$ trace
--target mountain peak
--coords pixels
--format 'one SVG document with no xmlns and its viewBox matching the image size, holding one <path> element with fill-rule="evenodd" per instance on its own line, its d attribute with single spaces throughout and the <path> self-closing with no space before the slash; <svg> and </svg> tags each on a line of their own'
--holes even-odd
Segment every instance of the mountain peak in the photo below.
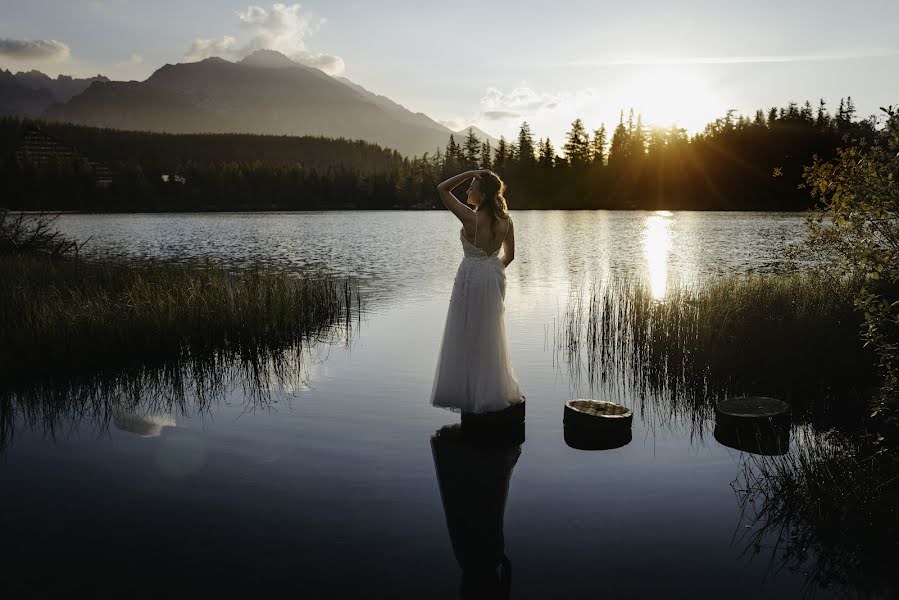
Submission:
<svg viewBox="0 0 899 600">
<path fill-rule="evenodd" d="M 239 64 L 252 67 L 278 68 L 285 67 L 294 67 L 299 65 L 282 53 L 268 49 L 262 49 L 254 52 L 248 55 L 239 61 Z"/>
</svg>

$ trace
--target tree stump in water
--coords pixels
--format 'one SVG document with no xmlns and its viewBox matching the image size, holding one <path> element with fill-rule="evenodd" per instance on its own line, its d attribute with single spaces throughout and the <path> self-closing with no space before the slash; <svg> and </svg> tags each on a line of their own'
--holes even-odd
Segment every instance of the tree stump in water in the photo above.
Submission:
<svg viewBox="0 0 899 600">
<path fill-rule="evenodd" d="M 576 399 L 565 402 L 563 418 L 565 442 L 572 448 L 587 450 L 613 449 L 624 446 L 631 441 L 632 411 L 624 406 L 608 401 L 585 399 Z"/>
<path fill-rule="evenodd" d="M 724 445 L 742 451 L 764 455 L 781 455 L 786 453 L 789 447 L 790 420 L 791 410 L 789 405 L 777 399 L 765 397 L 739 397 L 723 400 L 716 405 L 716 424 L 714 432 L 715 439 Z"/>
<path fill-rule="evenodd" d="M 791 410 L 789 405 L 783 401 L 767 397 L 754 396 L 756 397 L 737 397 L 724 400 L 718 403 L 715 408 L 717 423 L 724 423 L 743 424 L 751 422 L 762 423 L 768 423 L 789 424 Z"/>
<path fill-rule="evenodd" d="M 461 416 L 461 421 L 463 428 L 473 429 L 478 428 L 491 428 L 519 425 L 525 421 L 525 406 L 526 400 L 522 400 L 502 410 L 483 413 L 473 413 L 463 412 Z"/>
</svg>

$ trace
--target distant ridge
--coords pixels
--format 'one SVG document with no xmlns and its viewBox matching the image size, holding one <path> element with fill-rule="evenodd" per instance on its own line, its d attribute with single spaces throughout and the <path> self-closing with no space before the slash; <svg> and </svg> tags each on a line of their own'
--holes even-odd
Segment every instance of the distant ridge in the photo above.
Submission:
<svg viewBox="0 0 899 600">
<path fill-rule="evenodd" d="M 315 68 L 300 64 L 273 50 L 258 50 L 236 63 L 216 57 L 192 63 L 165 64 L 143 82 L 98 81 L 67 101 L 55 104 L 43 113 L 46 119 L 119 129 L 180 133 L 249 133 L 291 135 L 318 135 L 335 138 L 360 139 L 394 149 L 405 155 L 417 155 L 445 148 L 451 133 L 461 142 L 466 132 L 455 132 L 421 113 L 415 113 L 384 96 L 375 94 L 343 77 L 334 78 Z M 479 139 L 495 145 L 497 141 L 476 129 Z"/>
</svg>

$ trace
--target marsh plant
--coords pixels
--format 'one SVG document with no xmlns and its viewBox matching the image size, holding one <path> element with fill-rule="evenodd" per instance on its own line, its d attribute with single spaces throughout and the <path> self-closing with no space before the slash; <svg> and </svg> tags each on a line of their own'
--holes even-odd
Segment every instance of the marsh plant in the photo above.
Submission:
<svg viewBox="0 0 899 600">
<path fill-rule="evenodd" d="M 860 318 L 854 309 L 848 284 L 814 274 L 786 273 L 719 278 L 691 284 L 671 284 L 664 297 L 656 299 L 649 284 L 638 278 L 612 278 L 577 288 L 570 298 L 559 329 L 555 332 L 555 349 L 560 363 L 566 365 L 573 385 L 585 385 L 593 396 L 617 398 L 636 403 L 642 412 L 668 419 L 678 417 L 700 422 L 711 418 L 715 401 L 730 395 L 759 395 L 781 397 L 793 405 L 795 413 L 842 420 L 859 418 L 864 409 L 863 397 L 871 387 L 871 359 L 858 337 Z"/>
<path fill-rule="evenodd" d="M 846 436 L 833 430 L 818 435 L 808 428 L 799 428 L 792 448 L 784 456 L 761 456 L 745 453 L 741 457 L 740 471 L 732 485 L 742 512 L 735 540 L 745 556 L 769 555 L 771 569 L 805 573 L 807 577 L 806 596 L 821 588 L 838 588 L 850 590 L 863 597 L 890 598 L 898 594 L 893 564 L 884 557 L 896 556 L 899 549 L 895 535 L 899 527 L 899 464 L 894 455 L 863 436 Z"/>
<path fill-rule="evenodd" d="M 118 263 L 67 259 L 50 261 L 45 254 L 0 255 L 0 344 L 4 373 L 0 396 L 0 446 L 9 438 L 17 418 L 52 433 L 61 425 L 90 421 L 105 424 L 116 410 L 160 412 L 203 410 L 239 386 L 250 407 L 267 406 L 272 390 L 292 390 L 304 385 L 303 367 L 313 349 L 323 344 L 349 344 L 353 326 L 361 318 L 362 302 L 355 280 L 325 272 L 279 273 L 258 266 L 237 270 L 214 264 L 192 265 L 144 262 Z"/>
<path fill-rule="evenodd" d="M 55 258 L 65 256 L 76 255 L 85 242 L 80 242 L 66 237 L 54 227 L 59 214 L 10 212 L 6 209 L 0 209 L 0 255 L 16 255 L 40 253 Z"/>
</svg>

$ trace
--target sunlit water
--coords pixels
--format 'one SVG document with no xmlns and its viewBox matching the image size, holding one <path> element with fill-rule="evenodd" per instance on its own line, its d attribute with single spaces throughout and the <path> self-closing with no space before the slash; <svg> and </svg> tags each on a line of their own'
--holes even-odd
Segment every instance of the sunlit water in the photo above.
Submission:
<svg viewBox="0 0 899 600">
<path fill-rule="evenodd" d="M 177 409 L 157 414 L 113 414 L 107 423 L 84 423 L 51 431 L 18 423 L 0 462 L 0 512 L 8 583 L 27 588 L 29 579 L 67 581 L 73 589 L 102 589 L 104 580 L 150 590 L 239 591 L 249 594 L 291 591 L 307 597 L 384 597 L 451 598 L 457 596 L 462 574 L 453 552 L 437 472 L 473 459 L 432 449 L 432 435 L 460 417 L 427 404 L 454 274 L 462 255 L 458 221 L 444 212 L 327 212 L 272 214 L 64 216 L 58 223 L 65 233 L 89 240 L 87 254 L 267 263 L 288 269 L 321 266 L 359 277 L 368 308 L 346 343 L 316 346 L 299 382 L 291 384 L 269 404 L 251 405 L 239 386 L 201 412 Z M 803 236 L 802 215 L 792 213 L 515 212 L 517 255 L 507 272 L 506 320 L 513 365 L 528 401 L 525 439 L 516 462 L 512 454 L 475 455 L 470 468 L 500 486 L 509 477 L 502 527 L 513 598 L 588 597 L 794 597 L 806 589 L 804 575 L 771 569 L 768 551 L 744 554 L 744 523 L 733 487 L 743 453 L 719 444 L 707 431 L 676 420 L 663 423 L 636 410 L 631 443 L 606 452 L 577 450 L 564 443 L 562 426 L 563 402 L 584 393 L 554 355 L 553 336 L 570 295 L 583 281 L 624 274 L 645 278 L 659 299 L 671 284 L 727 274 L 777 270 L 787 244 Z M 479 502 L 478 490 L 467 489 L 463 502 Z M 484 491 L 485 508 L 503 498 Z"/>
</svg>

